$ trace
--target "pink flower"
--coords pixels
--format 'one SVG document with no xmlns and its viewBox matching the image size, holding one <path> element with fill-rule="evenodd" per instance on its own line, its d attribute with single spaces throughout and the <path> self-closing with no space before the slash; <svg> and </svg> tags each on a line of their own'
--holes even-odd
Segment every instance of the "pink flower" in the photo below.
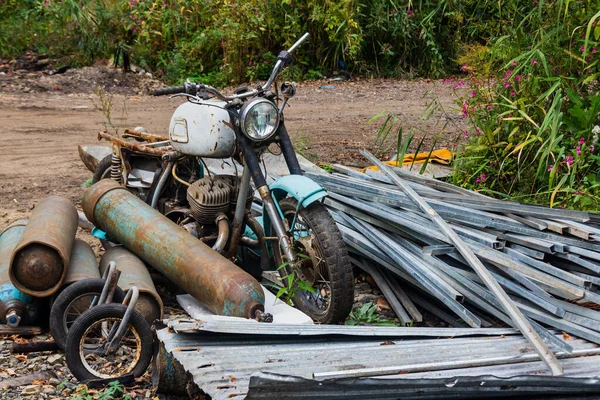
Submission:
<svg viewBox="0 0 600 400">
<path fill-rule="evenodd" d="M 476 91 L 472 91 L 471 96 L 472 97 L 476 97 L 477 94 Z"/>
<path fill-rule="evenodd" d="M 591 145 L 590 148 L 589 147 L 591 153 L 593 153 L 595 148 L 594 145 Z"/>
<path fill-rule="evenodd" d="M 553 170 L 554 165 L 551 165 L 549 166 L 547 171 L 550 172 Z"/>
<path fill-rule="evenodd" d="M 480 183 L 481 182 L 480 178 L 476 178 L 475 183 Z"/>
<path fill-rule="evenodd" d="M 488 104 L 487 107 L 488 110 L 492 110 L 493 107 L 492 104 Z"/>
<path fill-rule="evenodd" d="M 470 131 L 466 130 L 464 132 L 465 137 L 469 138 L 467 137 L 469 137 L 469 132 Z"/>
<path fill-rule="evenodd" d="M 580 50 L 582 53 L 585 51 L 585 47 L 583 44 Z"/>
<path fill-rule="evenodd" d="M 519 75 L 518 74 L 515 78 L 517 82 L 520 82 L 522 78 L 523 77 Z"/>
<path fill-rule="evenodd" d="M 597 51 L 597 49 L 598 48 L 594 47 L 593 46 L 592 53 L 596 53 Z"/>
<path fill-rule="evenodd" d="M 478 129 L 476 129 L 475 133 L 476 135 L 480 135 L 481 133 L 482 132 Z"/>
<path fill-rule="evenodd" d="M 517 66 L 518 63 L 515 59 L 511 64 L 512 67 Z"/>
<path fill-rule="evenodd" d="M 577 155 L 581 155 L 581 149 L 579 145 L 578 147 L 577 145 L 576 150 Z"/>
<path fill-rule="evenodd" d="M 248 66 L 252 66 L 253 64 L 252 60 L 251 62 L 250 60 L 248 63 Z"/>
<path fill-rule="evenodd" d="M 531 62 L 532 65 L 536 65 L 537 63 L 538 62 L 534 59 L 532 59 Z"/>
<path fill-rule="evenodd" d="M 581 137 L 579 140 L 579 144 L 582 145 L 585 143 L 585 138 Z"/>
<path fill-rule="evenodd" d="M 461 68 L 461 71 L 465 72 L 468 71 L 469 67 L 468 64 L 464 64 Z"/>
<path fill-rule="evenodd" d="M 485 173 L 482 173 L 480 177 L 480 182 L 484 182 L 486 180 L 486 176 Z"/>
<path fill-rule="evenodd" d="M 572 165 L 574 161 L 574 160 L 573 156 L 568 156 L 567 161 L 566 161 L 568 165 Z"/>
<path fill-rule="evenodd" d="M 504 88 L 509 88 L 510 86 L 510 85 L 507 81 L 504 85 Z"/>
<path fill-rule="evenodd" d="M 513 90 L 511 90 L 510 94 L 512 95 L 510 96 L 515 96 L 516 94 L 517 93 Z"/>
<path fill-rule="evenodd" d="M 463 101 L 462 110 L 461 109 L 463 118 L 468 116 L 468 108 L 469 104 L 467 100 L 465 100 Z"/>
</svg>

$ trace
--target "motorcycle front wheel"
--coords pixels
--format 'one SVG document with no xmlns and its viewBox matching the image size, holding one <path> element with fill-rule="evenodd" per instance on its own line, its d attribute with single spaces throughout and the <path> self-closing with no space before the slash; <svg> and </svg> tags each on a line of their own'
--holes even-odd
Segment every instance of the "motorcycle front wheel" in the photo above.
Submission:
<svg viewBox="0 0 600 400">
<path fill-rule="evenodd" d="M 345 244 L 335 222 L 323 204 L 318 202 L 312 203 L 308 207 L 298 210 L 297 201 L 293 198 L 286 198 L 279 202 L 290 236 L 294 238 L 294 249 L 300 254 L 296 263 L 286 263 L 279 246 L 273 245 L 273 255 L 281 277 L 287 283 L 289 274 L 293 274 L 296 280 L 307 282 L 313 287 L 314 291 L 302 290 L 296 285 L 292 298 L 294 306 L 308 315 L 317 322 L 323 324 L 332 324 L 342 322 L 347 318 L 352 308 L 354 299 L 354 282 L 351 264 Z"/>
</svg>

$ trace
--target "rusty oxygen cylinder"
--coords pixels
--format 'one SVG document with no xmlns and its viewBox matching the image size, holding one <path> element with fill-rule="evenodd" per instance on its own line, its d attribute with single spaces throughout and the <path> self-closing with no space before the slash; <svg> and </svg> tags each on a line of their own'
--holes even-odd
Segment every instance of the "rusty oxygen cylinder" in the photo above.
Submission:
<svg viewBox="0 0 600 400">
<path fill-rule="evenodd" d="M 94 251 L 89 244 L 80 239 L 75 239 L 72 250 L 67 274 L 62 284 L 61 291 L 71 284 L 84 279 L 97 279 L 101 278 L 97 260 Z"/>
<path fill-rule="evenodd" d="M 16 288 L 25 293 L 38 297 L 45 297 L 54 294 L 61 286 L 67 273 L 71 253 L 78 224 L 78 215 L 76 209 L 70 201 L 64 198 L 56 196 L 50 196 L 41 200 L 32 212 L 22 237 L 14 251 L 11 258 L 9 272 L 10 279 Z"/>
<path fill-rule="evenodd" d="M 21 323 L 35 323 L 38 317 L 39 311 L 39 301 L 31 296 L 20 291 L 10 282 L 9 273 L 10 258 L 15 248 L 22 236 L 25 230 L 26 220 L 21 220 L 9 225 L 0 235 L 0 322 L 15 327 Z"/>
<path fill-rule="evenodd" d="M 258 311 L 264 312 L 264 293 L 258 282 L 250 275 L 194 237 L 111 179 L 105 179 L 94 184 L 83 193 L 82 206 L 85 214 L 90 221 L 166 277 L 206 306 L 215 314 L 220 315 L 255 318 Z"/>
<path fill-rule="evenodd" d="M 163 304 L 162 300 L 158 294 L 149 272 L 144 263 L 135 255 L 122 246 L 116 246 L 106 250 L 100 261 L 100 273 L 103 274 L 111 261 L 114 261 L 118 270 L 121 271 L 118 286 L 126 292 L 134 285 L 138 287 L 139 291 L 139 296 L 136 304 L 135 309 L 142 314 L 148 323 L 152 325 L 154 321 L 163 317 Z"/>
</svg>

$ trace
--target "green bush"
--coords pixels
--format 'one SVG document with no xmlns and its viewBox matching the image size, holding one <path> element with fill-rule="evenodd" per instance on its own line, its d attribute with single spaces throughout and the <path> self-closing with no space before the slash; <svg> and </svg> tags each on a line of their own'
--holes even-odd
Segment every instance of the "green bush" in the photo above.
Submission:
<svg viewBox="0 0 600 400">
<path fill-rule="evenodd" d="M 598 81 L 600 56 L 598 52 L 600 5 L 599 1 L 541 2 L 518 9 L 511 33 L 499 37 L 486 48 L 487 61 L 475 68 L 465 64 L 463 69 L 470 74 L 473 90 L 459 102 L 463 115 L 473 127 L 465 133 L 469 138 L 457 162 L 455 182 L 471 188 L 524 200 L 558 206 L 600 210 L 600 148 L 596 150 L 600 126 L 600 98 Z"/>
</svg>

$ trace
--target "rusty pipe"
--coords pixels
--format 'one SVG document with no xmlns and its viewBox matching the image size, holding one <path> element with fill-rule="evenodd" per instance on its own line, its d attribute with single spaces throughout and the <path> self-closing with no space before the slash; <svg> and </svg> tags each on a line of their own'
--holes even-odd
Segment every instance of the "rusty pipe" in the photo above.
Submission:
<svg viewBox="0 0 600 400">
<path fill-rule="evenodd" d="M 122 147 L 136 152 L 145 153 L 161 156 L 167 155 L 171 152 L 168 151 L 152 147 L 146 145 L 129 142 L 105 132 L 101 132 L 97 135 L 99 140 L 104 139 L 109 141 Z"/>
<path fill-rule="evenodd" d="M 151 325 L 155 320 L 163 318 L 163 304 L 162 300 L 158 294 L 149 272 L 143 262 L 135 255 L 122 246 L 116 246 L 105 251 L 100 261 L 100 273 L 103 274 L 111 261 L 115 263 L 117 268 L 121 273 L 118 284 L 125 292 L 129 291 L 133 286 L 137 286 L 139 290 L 139 296 L 135 308 L 139 312 L 143 315 L 147 322 Z"/>
<path fill-rule="evenodd" d="M 12 254 L 9 269 L 9 276 L 16 288 L 25 293 L 38 297 L 45 297 L 54 294 L 61 286 L 66 276 L 79 219 L 76 209 L 70 201 L 64 198 L 56 196 L 50 196 L 41 200 L 32 212 L 22 237 Z"/>
<path fill-rule="evenodd" d="M 0 321 L 4 322 L 9 326 L 15 327 L 19 325 L 22 320 L 29 323 L 36 322 L 38 311 L 38 301 L 31 296 L 20 291 L 11 283 L 9 275 L 10 259 L 13 252 L 23 235 L 27 221 L 25 220 L 20 220 L 8 226 L 0 235 Z"/>
<path fill-rule="evenodd" d="M 254 318 L 257 310 L 264 311 L 264 294 L 258 282 L 247 273 L 197 239 L 112 180 L 102 180 L 85 190 L 81 205 L 89 220 L 184 290 L 202 303 L 215 314 L 250 318 Z"/>
<path fill-rule="evenodd" d="M 215 221 L 216 225 L 217 225 L 218 231 L 217 239 L 212 248 L 214 250 L 221 253 L 225 246 L 229 238 L 229 221 L 225 214 L 220 213 L 217 217 Z"/>
<path fill-rule="evenodd" d="M 169 140 L 169 136 L 163 136 L 150 133 L 134 129 L 125 129 L 123 137 L 132 137 L 142 139 L 147 141 L 151 143 L 165 141 Z"/>
</svg>

